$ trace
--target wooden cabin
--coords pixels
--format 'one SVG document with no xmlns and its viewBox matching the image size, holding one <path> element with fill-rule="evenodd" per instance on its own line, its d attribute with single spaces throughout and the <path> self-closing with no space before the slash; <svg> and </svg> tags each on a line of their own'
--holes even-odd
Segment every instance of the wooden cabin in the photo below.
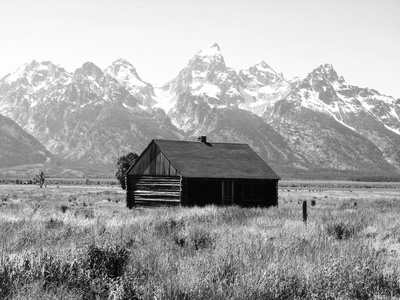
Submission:
<svg viewBox="0 0 400 300">
<path fill-rule="evenodd" d="M 258 206 L 264 207 L 277 205 L 278 199 L 277 185 L 280 179 L 277 175 L 255 151 L 247 144 L 225 143 L 208 143 L 205 136 L 201 136 L 198 142 L 167 140 L 153 140 L 142 153 L 135 163 L 130 167 L 126 174 L 127 198 L 127 205 L 130 209 L 136 205 L 144 206 L 153 205 L 168 205 L 201 206 L 209 204 L 223 205 Z"/>
</svg>

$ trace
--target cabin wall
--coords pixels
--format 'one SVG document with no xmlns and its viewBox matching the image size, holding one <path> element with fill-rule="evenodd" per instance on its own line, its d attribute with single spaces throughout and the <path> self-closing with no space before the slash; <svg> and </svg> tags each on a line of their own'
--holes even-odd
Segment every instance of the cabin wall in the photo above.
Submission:
<svg viewBox="0 0 400 300">
<path fill-rule="evenodd" d="M 222 202 L 222 188 L 221 190 L 222 183 L 222 179 L 187 179 L 186 183 L 185 192 L 184 203 L 189 206 L 203 206 L 213 204 L 220 205 Z"/>
<path fill-rule="evenodd" d="M 278 180 L 237 180 L 234 184 L 234 203 L 245 207 L 258 206 L 265 207 L 274 206 L 278 205 Z"/>
<path fill-rule="evenodd" d="M 232 204 L 244 207 L 253 207 L 257 206 L 264 207 L 274 206 L 278 205 L 278 180 L 272 180 L 208 179 L 200 179 L 182 178 L 178 176 L 149 176 L 127 175 L 127 206 L 131 208 L 136 205 L 145 206 L 167 205 L 171 206 L 178 205 L 190 206 L 221 205 L 228 205 Z M 232 181 L 232 187 L 231 200 L 226 199 L 223 182 Z"/>
<path fill-rule="evenodd" d="M 190 206 L 201 206 L 213 204 L 218 205 L 229 205 L 234 204 L 245 207 L 251 207 L 258 206 L 263 207 L 276 206 L 278 202 L 277 180 L 262 180 L 230 179 L 193 179 L 187 178 L 183 180 L 182 193 L 182 204 Z M 224 187 L 228 181 L 230 182 L 229 187 L 228 198 Z"/>
<path fill-rule="evenodd" d="M 181 205 L 181 178 L 178 176 L 143 176 L 127 175 L 127 205 L 131 208 L 136 205 L 145 206 L 153 206 L 168 205 L 172 206 Z"/>
<path fill-rule="evenodd" d="M 128 175 L 143 175 L 166 176 L 178 176 L 178 172 L 171 164 L 159 148 L 154 142 L 147 148 L 133 167 L 129 172 Z"/>
</svg>

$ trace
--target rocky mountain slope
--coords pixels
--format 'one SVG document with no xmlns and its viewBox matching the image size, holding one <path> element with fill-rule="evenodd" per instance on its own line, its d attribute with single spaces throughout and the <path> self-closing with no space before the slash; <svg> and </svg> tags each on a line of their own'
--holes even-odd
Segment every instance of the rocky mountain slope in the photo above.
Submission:
<svg viewBox="0 0 400 300">
<path fill-rule="evenodd" d="M 322 65 L 314 70 L 304 79 L 287 80 L 264 62 L 255 65 L 246 70 L 241 70 L 237 73 L 225 65 L 220 49 L 216 44 L 197 53 L 175 79 L 163 87 L 171 93 L 164 98 L 169 99 L 170 110 L 168 114 L 174 124 L 192 138 L 201 134 L 211 135 L 218 140 L 242 141 L 248 143 L 273 165 L 280 166 L 288 166 L 305 169 L 328 169 L 332 170 L 389 173 L 400 172 L 399 150 L 400 134 L 400 108 L 399 101 L 391 97 L 380 95 L 377 91 L 349 85 L 339 76 L 330 64 Z M 249 118 L 245 111 L 251 112 L 252 122 L 245 121 Z M 260 122 L 266 125 L 260 132 Z M 231 93 L 224 93 L 227 89 Z"/>
<path fill-rule="evenodd" d="M 400 107 L 393 98 L 381 95 L 376 91 L 368 89 L 363 89 L 347 84 L 343 77 L 339 77 L 331 65 L 327 64 L 314 69 L 305 79 L 300 82 L 282 99 L 275 102 L 263 112 L 262 117 L 269 123 L 289 142 L 291 148 L 307 157 L 312 164 L 340 170 L 370 170 L 376 172 L 400 170 L 399 150 L 400 142 L 399 119 Z"/>
<path fill-rule="evenodd" d="M 67 159 L 87 161 L 93 163 L 113 164 L 118 156 L 133 150 L 140 152 L 152 138 L 167 138 L 174 139 L 182 137 L 161 109 L 140 108 L 143 102 L 150 101 L 145 92 L 141 98 L 136 98 L 131 94 L 136 94 L 137 90 L 125 88 L 124 80 L 120 82 L 109 74 L 102 71 L 92 63 L 88 62 L 71 74 L 49 62 L 38 63 L 34 61 L 23 67 L 15 73 L 2 79 L 0 83 L 0 112 L 14 120 L 27 131 L 36 137 L 51 152 Z M 118 78 L 118 70 L 125 73 L 122 78 L 128 73 L 133 79 L 136 75 L 134 69 L 122 61 L 118 61 L 112 64 L 113 75 Z M 151 91 L 151 87 L 144 86 L 144 91 Z"/>
<path fill-rule="evenodd" d="M 195 140 L 199 135 L 207 135 L 210 141 L 243 142 L 250 144 L 272 166 L 279 169 L 319 170 L 376 174 L 400 174 L 400 101 L 371 89 L 349 85 L 329 64 L 318 66 L 306 78 L 289 80 L 263 62 L 238 72 L 226 65 L 219 46 L 214 43 L 195 54 L 176 77 L 161 87 L 155 87 L 141 79 L 136 70 L 130 63 L 122 59 L 117 60 L 103 71 L 92 63 L 86 63 L 72 74 L 49 62 L 33 62 L 0 79 L 0 113 L 9 117 L 34 136 L 51 152 L 67 159 L 106 164 L 113 164 L 118 156 L 131 151 L 141 152 L 151 139 L 158 138 Z"/>
<path fill-rule="evenodd" d="M 7 167 L 11 166 L 44 163 L 52 158 L 52 154 L 34 137 L 26 132 L 12 120 L 4 116 L 0 115 L 0 167 Z"/>
</svg>

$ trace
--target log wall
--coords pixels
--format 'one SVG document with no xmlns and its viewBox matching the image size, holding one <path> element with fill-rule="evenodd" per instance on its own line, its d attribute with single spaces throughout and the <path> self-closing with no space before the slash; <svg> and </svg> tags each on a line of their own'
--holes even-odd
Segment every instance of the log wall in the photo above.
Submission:
<svg viewBox="0 0 400 300">
<path fill-rule="evenodd" d="M 142 176 L 139 178 L 134 178 L 136 179 L 131 181 L 134 182 L 133 192 L 134 194 L 134 201 L 135 205 L 144 206 L 152 206 L 169 205 L 173 206 L 177 205 L 181 205 L 181 178 L 178 176 Z"/>
</svg>

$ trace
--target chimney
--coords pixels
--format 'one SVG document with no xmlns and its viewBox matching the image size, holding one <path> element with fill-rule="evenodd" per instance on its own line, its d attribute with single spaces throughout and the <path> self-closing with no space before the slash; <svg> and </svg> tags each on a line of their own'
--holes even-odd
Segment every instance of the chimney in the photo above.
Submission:
<svg viewBox="0 0 400 300">
<path fill-rule="evenodd" d="M 200 136 L 199 138 L 198 136 L 198 141 L 203 143 L 207 143 L 207 137 L 205 136 Z"/>
</svg>

